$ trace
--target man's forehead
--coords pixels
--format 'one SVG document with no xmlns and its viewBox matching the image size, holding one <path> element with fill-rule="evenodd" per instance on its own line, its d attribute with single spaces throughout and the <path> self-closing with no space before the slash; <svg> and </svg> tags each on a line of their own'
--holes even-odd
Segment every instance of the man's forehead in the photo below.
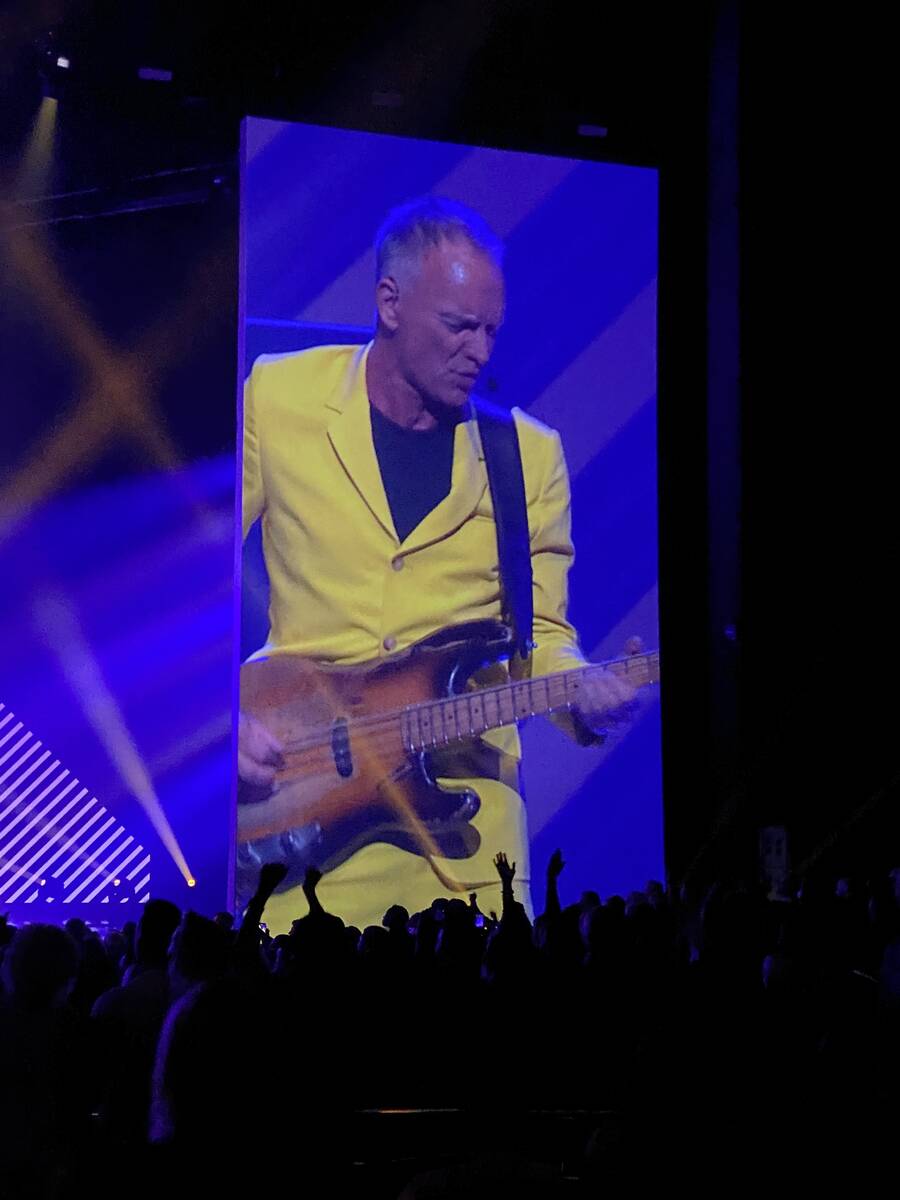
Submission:
<svg viewBox="0 0 900 1200">
<path fill-rule="evenodd" d="M 448 277 L 457 282 L 466 282 L 475 274 L 492 273 L 501 283 L 503 278 L 502 270 L 499 265 L 488 252 L 465 239 L 444 239 L 436 246 L 429 248 L 422 257 L 422 265 L 426 273 Z"/>
</svg>

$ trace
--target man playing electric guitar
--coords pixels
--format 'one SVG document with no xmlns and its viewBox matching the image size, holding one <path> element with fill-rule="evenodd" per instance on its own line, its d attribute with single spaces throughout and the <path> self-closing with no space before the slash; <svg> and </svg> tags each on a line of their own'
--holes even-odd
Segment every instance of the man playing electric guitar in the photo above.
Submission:
<svg viewBox="0 0 900 1200">
<path fill-rule="evenodd" d="M 499 911 L 499 882 L 492 863 L 499 850 L 517 862 L 516 895 L 530 910 L 527 827 L 519 786 L 517 720 L 543 710 L 584 745 L 598 741 L 612 724 L 627 718 L 639 684 L 654 680 L 655 661 L 607 670 L 586 667 L 567 614 L 567 576 L 572 557 L 568 479 L 558 434 L 514 409 L 524 479 L 533 584 L 533 651 L 513 672 L 531 691 L 511 686 L 499 620 L 503 611 L 496 529 L 481 440 L 470 402 L 473 385 L 489 359 L 505 313 L 502 247 L 477 214 L 453 202 L 427 197 L 393 212 L 377 237 L 376 334 L 367 347 L 330 346 L 257 360 L 245 389 L 243 471 L 244 534 L 260 515 L 270 586 L 270 639 L 242 669 L 242 713 L 239 731 L 239 840 L 247 869 L 274 855 L 294 865 L 284 889 L 270 900 L 266 915 L 272 930 L 286 929 L 303 910 L 299 880 L 311 862 L 326 871 L 318 889 L 327 908 L 360 927 L 378 922 L 391 902 L 421 910 L 436 896 L 478 892 Z M 448 690 L 461 698 L 435 705 Z"/>
</svg>

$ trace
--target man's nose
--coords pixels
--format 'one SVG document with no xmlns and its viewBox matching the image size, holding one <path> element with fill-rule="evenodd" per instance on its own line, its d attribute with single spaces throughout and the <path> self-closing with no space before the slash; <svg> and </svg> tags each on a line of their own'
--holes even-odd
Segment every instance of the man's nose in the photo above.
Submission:
<svg viewBox="0 0 900 1200">
<path fill-rule="evenodd" d="M 486 366 L 491 356 L 492 350 L 492 342 L 484 328 L 473 332 L 468 345 L 469 356 L 480 370 Z"/>
</svg>

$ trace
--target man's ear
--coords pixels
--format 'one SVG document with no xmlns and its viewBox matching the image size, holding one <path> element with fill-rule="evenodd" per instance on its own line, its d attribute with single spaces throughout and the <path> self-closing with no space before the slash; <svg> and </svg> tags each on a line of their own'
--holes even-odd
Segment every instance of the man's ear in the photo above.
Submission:
<svg viewBox="0 0 900 1200">
<path fill-rule="evenodd" d="M 384 276 L 378 283 L 376 287 L 376 304 L 379 323 L 390 332 L 395 332 L 399 323 L 398 311 L 400 292 L 399 286 L 394 276 Z"/>
</svg>

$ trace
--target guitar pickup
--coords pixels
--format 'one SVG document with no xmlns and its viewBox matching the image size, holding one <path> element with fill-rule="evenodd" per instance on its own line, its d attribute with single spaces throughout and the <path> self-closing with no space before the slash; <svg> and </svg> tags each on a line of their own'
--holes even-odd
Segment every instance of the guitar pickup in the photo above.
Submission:
<svg viewBox="0 0 900 1200">
<path fill-rule="evenodd" d="M 337 772 L 343 778 L 350 778 L 353 773 L 353 765 L 347 719 L 342 717 L 335 720 L 332 731 L 332 752 Z"/>
</svg>

